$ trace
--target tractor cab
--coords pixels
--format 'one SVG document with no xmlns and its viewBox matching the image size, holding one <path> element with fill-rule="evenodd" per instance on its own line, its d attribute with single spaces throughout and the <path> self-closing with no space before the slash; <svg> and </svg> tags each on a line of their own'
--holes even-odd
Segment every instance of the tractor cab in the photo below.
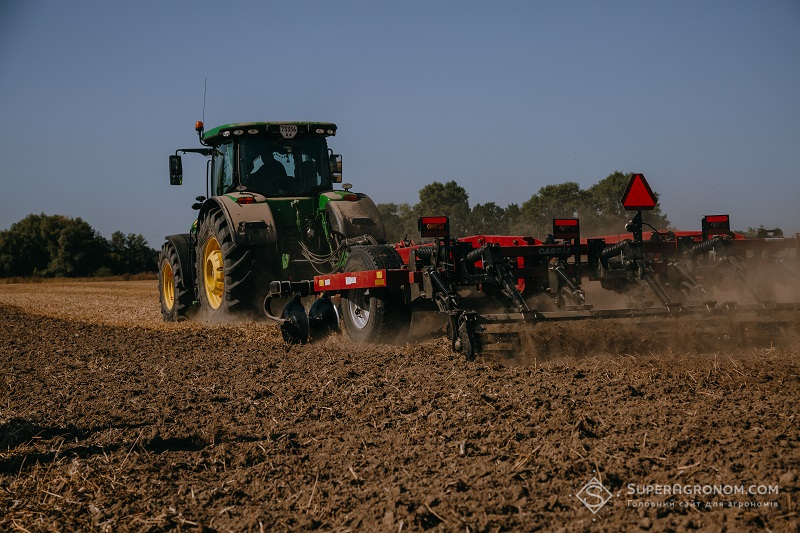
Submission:
<svg viewBox="0 0 800 533">
<path fill-rule="evenodd" d="M 327 146 L 326 137 L 335 134 L 335 125 L 327 123 L 249 123 L 228 125 L 215 128 L 201 136 L 203 143 L 213 146 L 212 173 L 210 187 L 211 196 L 218 196 L 235 192 L 248 192 L 260 194 L 268 198 L 281 197 L 306 197 L 333 189 L 331 184 L 341 182 L 341 157 L 331 153 Z"/>
</svg>

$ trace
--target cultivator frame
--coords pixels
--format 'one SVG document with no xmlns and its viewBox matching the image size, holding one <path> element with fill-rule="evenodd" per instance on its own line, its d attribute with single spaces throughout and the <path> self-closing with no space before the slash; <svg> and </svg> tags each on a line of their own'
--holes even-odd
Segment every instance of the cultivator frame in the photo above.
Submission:
<svg viewBox="0 0 800 533">
<path fill-rule="evenodd" d="M 630 234 L 582 239 L 578 218 L 553 219 L 553 231 L 544 242 L 529 237 L 481 235 L 452 239 L 447 216 L 420 217 L 418 224 L 423 244 L 400 243 L 392 246 L 403 267 L 339 272 L 300 282 L 274 282 L 264 304 L 268 316 L 281 323 L 285 338 L 291 342 L 306 342 L 309 330 L 306 314 L 300 311 L 300 296 L 319 295 L 310 319 L 320 327 L 338 328 L 338 314 L 334 317 L 329 297 L 340 294 L 343 299 L 380 298 L 386 307 L 383 312 L 405 313 L 411 308 L 431 306 L 448 317 L 447 328 L 452 347 L 470 360 L 480 353 L 520 351 L 524 338 L 519 327 L 538 323 L 592 319 L 660 319 L 679 316 L 700 319 L 722 318 L 736 321 L 746 316 L 748 321 L 775 322 L 786 313 L 800 313 L 800 302 L 776 302 L 751 271 L 749 264 L 769 265 L 781 275 L 795 280 L 800 288 L 800 235 L 786 238 L 777 230 L 752 239 L 732 232 L 728 215 L 712 215 L 703 217 L 701 231 L 670 232 L 644 231 L 641 206 L 637 206 L 636 214 L 626 227 Z M 602 288 L 622 294 L 639 294 L 622 309 L 595 309 L 584 292 L 584 281 L 598 282 Z M 719 278 L 731 280 L 750 294 L 749 302 L 718 301 L 704 285 Z M 270 312 L 271 299 L 295 295 L 279 319 Z M 548 295 L 555 310 L 541 310 L 530 302 L 540 295 Z M 489 297 L 485 298 L 462 294 L 466 290 Z M 326 317 L 319 314 L 319 307 L 326 309 Z"/>
</svg>

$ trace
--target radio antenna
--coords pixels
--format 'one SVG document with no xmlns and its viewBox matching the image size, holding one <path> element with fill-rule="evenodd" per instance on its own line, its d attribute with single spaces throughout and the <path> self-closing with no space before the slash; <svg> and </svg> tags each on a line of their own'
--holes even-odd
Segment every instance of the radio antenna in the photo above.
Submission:
<svg viewBox="0 0 800 533">
<path fill-rule="evenodd" d="M 204 118 L 205 112 L 206 102 L 207 82 L 207 77 L 205 77 L 204 82 L 204 90 L 203 105 L 202 120 L 204 124 L 205 122 L 205 116 Z"/>
</svg>

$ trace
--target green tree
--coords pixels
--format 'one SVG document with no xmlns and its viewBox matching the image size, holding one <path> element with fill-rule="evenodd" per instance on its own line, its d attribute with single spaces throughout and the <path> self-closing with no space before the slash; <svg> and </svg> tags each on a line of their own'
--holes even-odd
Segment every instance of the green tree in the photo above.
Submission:
<svg viewBox="0 0 800 533">
<path fill-rule="evenodd" d="M 468 220 L 470 215 L 469 196 L 466 190 L 454 181 L 443 183 L 435 181 L 419 191 L 420 202 L 414 207 L 418 216 L 449 216 L 450 222 L 451 234 L 456 237 L 466 235 Z"/>
<path fill-rule="evenodd" d="M 579 218 L 587 205 L 587 192 L 581 189 L 579 184 L 575 182 L 568 182 L 560 184 L 544 186 L 521 206 L 521 218 L 523 223 L 530 231 L 534 237 L 544 240 L 547 234 L 552 233 L 552 219 L 557 218 Z"/>
<path fill-rule="evenodd" d="M 158 256 L 157 251 L 148 246 L 143 236 L 132 234 L 126 235 L 119 231 L 115 231 L 108 244 L 108 251 L 104 265 L 109 272 L 116 275 L 123 274 L 136 274 L 144 272 L 151 272 L 157 270 L 157 262 Z"/>
<path fill-rule="evenodd" d="M 506 215 L 507 210 L 499 206 L 493 202 L 488 202 L 484 204 L 476 204 L 472 209 L 468 218 L 468 222 L 466 226 L 467 234 L 491 234 L 498 235 L 507 234 L 510 228 Z"/>
<path fill-rule="evenodd" d="M 58 215 L 52 216 L 31 214 L 13 225 L 7 230 L 0 234 L 0 256 L 2 263 L 0 270 L 6 276 L 54 275 L 53 268 L 59 269 L 59 265 L 52 262 L 59 254 L 59 240 L 63 231 L 72 224 L 69 218 Z"/>
<path fill-rule="evenodd" d="M 397 203 L 390 203 L 386 204 L 376 204 L 385 228 L 387 241 L 391 243 L 398 242 L 405 239 L 415 240 L 419 240 L 417 225 L 417 218 L 414 206 L 407 203 L 395 204 Z"/>
<path fill-rule="evenodd" d="M 52 256 L 47 268 L 47 275 L 75 277 L 92 275 L 101 266 L 106 249 L 106 241 L 86 222 L 79 218 L 68 220 L 58 232 L 57 243 L 57 248 Z"/>
<path fill-rule="evenodd" d="M 0 255 L 2 263 L 0 267 L 4 276 L 25 276 L 35 274 L 45 275 L 52 257 L 57 251 L 58 247 L 57 240 L 61 229 L 66 224 L 67 218 L 59 216 L 49 217 L 43 214 L 39 215 L 31 214 L 11 226 L 9 230 L 0 233 Z"/>
<path fill-rule="evenodd" d="M 23 277 L 34 275 L 48 276 L 90 276 L 100 271 L 114 274 L 137 273 L 156 270 L 157 252 L 149 247 L 141 235 L 124 235 L 117 231 L 110 242 L 105 239 L 86 222 L 79 218 L 73 219 L 59 215 L 31 214 L 0 233 L 0 277 L 18 276 Z"/>
<path fill-rule="evenodd" d="M 0 277 L 6 277 L 21 276 L 20 271 L 23 270 L 20 264 L 20 257 L 16 252 L 19 248 L 21 243 L 19 237 L 9 231 L 2 231 L 0 234 Z"/>
<path fill-rule="evenodd" d="M 504 213 L 505 221 L 509 234 L 516 235 L 526 235 L 530 233 L 524 223 L 521 208 L 518 204 L 509 204 L 505 209 L 505 215 Z"/>
<path fill-rule="evenodd" d="M 126 238 L 126 249 L 129 260 L 129 266 L 128 273 L 135 274 L 146 272 L 155 272 L 158 268 L 158 251 L 150 247 L 147 243 L 146 239 L 140 234 L 128 234 Z"/>
</svg>

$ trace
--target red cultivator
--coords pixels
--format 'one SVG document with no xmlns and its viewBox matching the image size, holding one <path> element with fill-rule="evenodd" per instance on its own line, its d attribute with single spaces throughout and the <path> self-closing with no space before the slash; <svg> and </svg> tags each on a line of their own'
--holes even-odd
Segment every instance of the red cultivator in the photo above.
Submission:
<svg viewBox="0 0 800 533">
<path fill-rule="evenodd" d="M 641 211 L 655 206 L 654 197 L 642 175 L 635 174 L 622 201 L 626 208 L 637 211 L 623 235 L 581 239 L 579 219 L 554 219 L 552 233 L 545 242 L 530 237 L 481 235 L 452 239 L 447 217 L 422 217 L 418 222 L 423 244 L 353 246 L 343 272 L 315 277 L 313 281 L 273 282 L 264 306 L 269 317 L 280 322 L 287 342 L 306 342 L 310 332 L 339 328 L 338 312 L 329 297 L 341 294 L 341 314 L 347 334 L 357 342 L 391 342 L 403 337 L 410 326 L 412 310 L 428 308 L 446 314 L 453 349 L 472 359 L 477 353 L 519 351 L 522 340 L 519 324 L 591 319 L 688 317 L 762 322 L 797 321 L 800 302 L 800 235 L 785 238 L 778 229 L 750 239 L 731 231 L 728 215 L 705 216 L 700 231 L 671 232 L 645 231 Z M 619 294 L 620 306 L 598 309 L 588 300 L 584 287 L 597 286 Z M 271 299 L 295 295 L 280 318 L 270 315 Z M 299 300 L 301 296 L 320 295 L 307 315 Z"/>
</svg>

